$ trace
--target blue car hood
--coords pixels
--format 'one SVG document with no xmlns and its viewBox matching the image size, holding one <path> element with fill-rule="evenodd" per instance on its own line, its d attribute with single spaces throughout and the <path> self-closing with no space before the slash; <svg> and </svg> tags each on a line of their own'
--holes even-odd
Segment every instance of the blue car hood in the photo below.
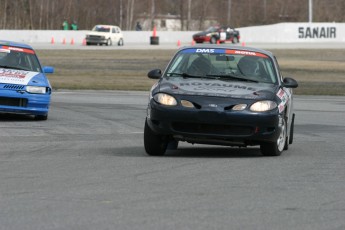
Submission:
<svg viewBox="0 0 345 230">
<path fill-rule="evenodd" d="M 263 83 L 257 83 L 234 81 L 208 80 L 210 79 L 193 79 L 173 78 L 167 79 L 163 78 L 160 82 L 158 91 L 174 95 L 189 95 L 208 96 L 229 97 L 233 98 L 252 99 L 273 99 L 278 91 L 279 87 L 278 85 Z"/>
<path fill-rule="evenodd" d="M 37 72 L 20 70 L 0 68 L 0 83 L 5 84 L 29 85 L 45 86 L 49 86 L 48 80 L 47 79 L 43 73 Z"/>
</svg>

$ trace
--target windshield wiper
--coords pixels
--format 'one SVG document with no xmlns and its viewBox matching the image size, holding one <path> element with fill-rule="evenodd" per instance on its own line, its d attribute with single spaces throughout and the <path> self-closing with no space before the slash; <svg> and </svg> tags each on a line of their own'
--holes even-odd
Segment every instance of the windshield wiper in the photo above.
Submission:
<svg viewBox="0 0 345 230">
<path fill-rule="evenodd" d="M 18 67 L 11 66 L 1 65 L 0 64 L 0 68 L 7 68 L 19 70 L 26 70 L 26 69 Z"/>
<path fill-rule="evenodd" d="M 220 75 L 218 74 L 219 75 L 213 74 L 215 75 L 206 75 L 209 77 L 214 77 L 214 79 L 231 80 L 245 81 L 258 83 L 259 81 L 251 79 L 239 77 L 233 74 Z"/>
<path fill-rule="evenodd" d="M 175 75 L 182 76 L 184 78 L 204 78 L 204 76 L 198 75 L 191 75 L 187 73 L 183 72 L 185 73 L 178 73 L 170 72 L 172 73 L 167 73 L 167 75 L 172 76 L 170 75 Z"/>
</svg>

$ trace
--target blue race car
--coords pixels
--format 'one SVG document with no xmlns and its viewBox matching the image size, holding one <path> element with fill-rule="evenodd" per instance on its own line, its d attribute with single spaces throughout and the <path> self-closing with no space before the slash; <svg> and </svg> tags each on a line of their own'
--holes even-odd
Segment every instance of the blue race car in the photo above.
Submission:
<svg viewBox="0 0 345 230">
<path fill-rule="evenodd" d="M 54 73 L 54 68 L 47 66 L 42 68 L 34 50 L 31 46 L 24 44 L 0 40 L 0 113 L 11 113 L 18 114 L 33 115 L 36 120 L 47 120 L 49 110 L 52 88 L 45 74 L 46 73 Z"/>
<path fill-rule="evenodd" d="M 294 114 L 293 107 L 293 95 L 292 88 L 297 88 L 298 84 L 293 78 L 283 78 L 276 59 L 272 53 L 263 50 L 245 47 L 208 45 L 200 46 L 185 47 L 179 50 L 172 59 L 164 72 L 158 69 L 153 70 L 148 73 L 148 78 L 160 80 L 151 88 L 144 131 L 144 146 L 148 155 L 164 155 L 167 148 L 172 149 L 177 148 L 179 141 L 191 143 L 245 147 L 259 145 L 262 154 L 266 156 L 279 156 L 293 141 Z"/>
</svg>

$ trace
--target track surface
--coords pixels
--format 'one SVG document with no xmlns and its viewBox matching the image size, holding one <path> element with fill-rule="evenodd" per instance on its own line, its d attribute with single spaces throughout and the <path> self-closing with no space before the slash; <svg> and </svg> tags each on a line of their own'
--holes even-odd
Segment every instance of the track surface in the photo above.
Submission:
<svg viewBox="0 0 345 230">
<path fill-rule="evenodd" d="M 0 229 L 8 230 L 69 229 L 250 229 L 345 229 L 345 143 L 344 97 L 295 97 L 296 118 L 294 143 L 281 157 L 261 157 L 257 148 L 245 149 L 183 144 L 177 151 L 169 151 L 166 157 L 150 157 L 145 154 L 143 146 L 143 130 L 148 92 L 99 91 L 63 91 L 54 93 L 51 111 L 47 121 L 38 122 L 29 117 L 0 115 Z"/>
</svg>

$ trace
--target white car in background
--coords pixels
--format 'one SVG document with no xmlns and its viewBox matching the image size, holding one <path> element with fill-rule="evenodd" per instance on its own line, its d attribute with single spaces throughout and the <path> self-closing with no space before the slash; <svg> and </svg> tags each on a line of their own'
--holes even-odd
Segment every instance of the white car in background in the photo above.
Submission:
<svg viewBox="0 0 345 230">
<path fill-rule="evenodd" d="M 86 36 L 86 45 L 105 45 L 110 46 L 114 44 L 117 44 L 118 46 L 122 46 L 124 45 L 123 34 L 121 30 L 118 26 L 110 25 L 96 25 Z"/>
</svg>

